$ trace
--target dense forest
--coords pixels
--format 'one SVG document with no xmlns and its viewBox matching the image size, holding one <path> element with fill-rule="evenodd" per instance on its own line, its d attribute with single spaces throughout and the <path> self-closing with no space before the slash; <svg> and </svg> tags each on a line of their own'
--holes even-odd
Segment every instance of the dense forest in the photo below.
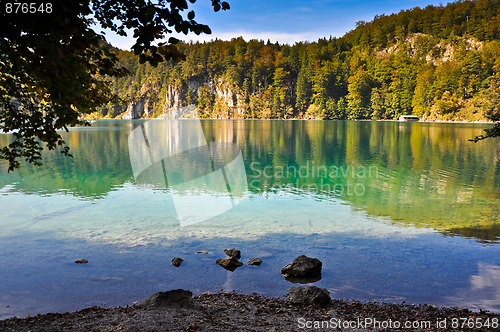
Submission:
<svg viewBox="0 0 500 332">
<path fill-rule="evenodd" d="M 327 38 L 312 42 L 302 42 L 290 45 L 238 38 L 227 41 L 218 40 L 202 43 L 185 43 L 178 46 L 186 56 L 186 61 L 159 63 L 157 67 L 139 63 L 139 59 L 130 52 L 117 50 L 121 65 L 127 68 L 131 75 L 111 81 L 113 91 L 122 99 L 123 103 L 107 104 L 91 116 L 98 117 L 149 118 L 158 116 L 180 106 L 195 104 L 201 118 L 277 118 L 324 119 L 396 119 L 402 114 L 413 114 L 428 119 L 459 120 L 475 120 L 494 119 L 500 112 L 500 0 L 479 0 L 475 1 L 460 1 L 444 6 L 417 8 L 390 15 L 378 15 L 370 22 L 356 22 L 357 27 L 340 38 Z"/>
</svg>

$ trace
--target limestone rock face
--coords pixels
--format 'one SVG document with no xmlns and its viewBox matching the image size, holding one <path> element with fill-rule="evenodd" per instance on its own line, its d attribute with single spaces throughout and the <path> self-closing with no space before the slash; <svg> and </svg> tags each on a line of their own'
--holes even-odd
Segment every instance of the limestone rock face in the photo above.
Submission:
<svg viewBox="0 0 500 332">
<path fill-rule="evenodd" d="M 172 85 L 169 85 L 165 96 L 165 103 L 163 109 L 164 113 L 169 111 L 170 110 L 180 108 L 182 105 L 182 93 L 179 88 L 176 87 Z"/>
<path fill-rule="evenodd" d="M 141 98 L 136 102 L 131 102 L 127 105 L 127 109 L 125 113 L 122 117 L 124 119 L 139 119 L 143 117 L 149 117 L 149 100 L 145 98 Z"/>
<path fill-rule="evenodd" d="M 229 83 L 222 79 L 204 81 L 196 79 L 190 79 L 180 85 L 169 84 L 166 90 L 162 109 L 162 113 L 159 117 L 163 118 L 184 106 L 188 106 L 188 104 L 193 104 L 192 100 L 204 95 L 208 96 L 212 100 L 213 106 L 209 111 L 211 118 L 240 118 L 245 116 L 247 105 L 245 98 L 240 88 Z M 187 102 L 190 98 L 191 102 Z"/>
</svg>

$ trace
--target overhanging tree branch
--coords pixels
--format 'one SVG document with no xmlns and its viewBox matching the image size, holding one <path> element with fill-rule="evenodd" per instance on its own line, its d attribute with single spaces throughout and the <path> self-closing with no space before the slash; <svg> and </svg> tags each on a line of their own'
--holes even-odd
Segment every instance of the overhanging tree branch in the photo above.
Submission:
<svg viewBox="0 0 500 332">
<path fill-rule="evenodd" d="M 90 26 L 95 22 L 122 35 L 126 35 L 126 29 L 132 29 L 135 43 L 132 49 L 140 58 L 141 63 L 148 62 L 154 66 L 163 61 L 171 59 L 178 61 L 185 57 L 175 45 L 178 41 L 174 38 L 162 42 L 173 30 L 184 33 L 211 33 L 210 28 L 195 21 L 194 11 L 189 11 L 185 19 L 181 13 L 190 7 L 185 0 L 92 0 L 82 1 L 52 0 L 50 8 L 36 5 L 36 12 L 29 13 L 0 10 L 0 130 L 13 133 L 13 141 L 0 149 L 0 158 L 9 161 L 9 172 L 19 167 L 21 158 L 36 165 L 42 165 L 41 151 L 43 142 L 49 150 L 59 147 L 64 155 L 69 155 L 69 149 L 58 130 L 87 122 L 80 120 L 80 115 L 92 112 L 98 107 L 117 98 L 111 92 L 107 84 L 98 77 L 106 76 L 123 76 L 128 74 L 127 69 L 117 67 L 118 59 L 106 44 L 104 37 L 95 32 Z M 212 0 L 214 11 L 230 9 L 226 1 Z"/>
</svg>

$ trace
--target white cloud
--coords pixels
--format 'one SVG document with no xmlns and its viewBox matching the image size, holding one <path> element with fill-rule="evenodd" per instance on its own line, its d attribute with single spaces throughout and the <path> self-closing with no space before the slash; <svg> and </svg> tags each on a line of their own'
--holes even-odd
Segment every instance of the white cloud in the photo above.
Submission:
<svg viewBox="0 0 500 332">
<path fill-rule="evenodd" d="M 217 39 L 222 40 L 230 40 L 241 36 L 247 41 L 254 39 L 266 41 L 269 40 L 273 43 L 278 42 L 281 44 L 287 44 L 292 45 L 298 42 L 305 41 L 314 42 L 321 38 L 328 38 L 331 36 L 341 37 L 344 33 L 343 31 L 331 31 L 331 26 L 327 25 L 321 27 L 315 31 L 286 32 L 282 31 L 253 31 L 246 29 L 238 29 L 228 32 L 219 32 L 215 30 L 211 35 L 204 34 L 198 35 L 191 33 L 187 35 L 176 33 L 169 34 L 165 41 L 170 37 L 174 37 L 186 42 L 192 41 L 195 42 L 206 42 Z M 103 29 L 95 25 L 95 31 L 104 31 L 107 41 L 115 47 L 125 50 L 130 50 L 134 43 L 133 33 L 128 29 L 128 37 L 120 36 L 108 29 Z M 300 7 L 305 9 L 307 7 Z"/>
<path fill-rule="evenodd" d="M 493 265 L 479 261 L 478 266 L 478 274 L 470 276 L 470 288 L 463 289 L 459 290 L 457 294 L 448 298 L 448 299 L 452 301 L 452 305 L 462 307 L 467 307 L 477 311 L 481 309 L 496 312 L 500 312 L 500 289 L 498 286 L 500 283 L 500 265 Z"/>
<path fill-rule="evenodd" d="M 245 31 L 240 31 L 216 33 L 208 35 L 204 34 L 200 35 L 191 34 L 187 35 L 181 34 L 174 34 L 168 35 L 179 39 L 185 42 L 206 42 L 217 39 L 222 40 L 230 40 L 241 36 L 246 42 L 253 39 L 266 41 L 269 40 L 273 43 L 278 42 L 281 44 L 287 44 L 292 45 L 298 42 L 305 41 L 314 42 L 321 38 L 329 38 L 330 35 L 334 36 L 338 36 L 338 34 L 323 32 L 305 32 L 297 33 L 275 32 L 271 31 L 267 32 L 259 32 Z M 122 37 L 108 32 L 106 35 L 106 39 L 114 46 L 124 50 L 129 50 L 134 43 L 134 39 L 130 37 Z"/>
</svg>

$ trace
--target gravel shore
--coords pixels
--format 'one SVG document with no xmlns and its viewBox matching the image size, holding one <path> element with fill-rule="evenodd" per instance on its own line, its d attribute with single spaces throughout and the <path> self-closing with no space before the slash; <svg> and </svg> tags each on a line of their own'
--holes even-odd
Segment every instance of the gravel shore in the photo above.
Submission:
<svg viewBox="0 0 500 332">
<path fill-rule="evenodd" d="M 181 304 L 172 304 L 150 307 L 133 306 L 110 308 L 91 307 L 72 313 L 53 313 L 24 318 L 13 318 L 0 321 L 0 331 L 184 331 L 332 331 L 336 330 L 353 331 L 469 331 L 498 331 L 500 315 L 483 311 L 473 312 L 466 309 L 437 307 L 430 305 L 414 305 L 335 300 L 324 306 L 306 305 L 294 305 L 284 298 L 268 298 L 257 295 L 245 295 L 234 293 L 201 294 Z"/>
</svg>

